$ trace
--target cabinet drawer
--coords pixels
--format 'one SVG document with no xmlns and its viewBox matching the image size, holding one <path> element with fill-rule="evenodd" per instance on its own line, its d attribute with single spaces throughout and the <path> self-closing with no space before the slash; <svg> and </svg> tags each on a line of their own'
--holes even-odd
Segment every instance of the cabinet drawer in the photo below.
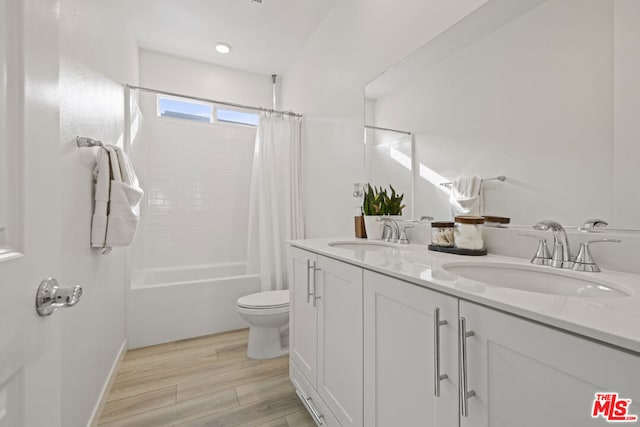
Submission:
<svg viewBox="0 0 640 427">
<path fill-rule="evenodd" d="M 324 427 L 342 427 L 335 417 L 321 399 L 318 394 L 309 383 L 308 381 L 293 361 L 290 361 L 290 378 L 294 386 L 299 397 L 313 418 L 317 425 Z"/>
</svg>

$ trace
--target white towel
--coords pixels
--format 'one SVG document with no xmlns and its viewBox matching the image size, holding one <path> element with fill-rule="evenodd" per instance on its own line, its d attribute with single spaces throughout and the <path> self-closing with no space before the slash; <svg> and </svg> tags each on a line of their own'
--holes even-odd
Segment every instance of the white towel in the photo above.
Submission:
<svg viewBox="0 0 640 427">
<path fill-rule="evenodd" d="M 119 147 L 107 145 L 100 151 L 94 173 L 96 181 L 96 207 L 92 223 L 91 244 L 94 247 L 108 248 L 116 246 L 128 246 L 133 240 L 139 221 L 139 204 L 144 193 L 140 187 L 133 168 L 127 156 Z"/>
<path fill-rule="evenodd" d="M 110 193 L 111 173 L 110 157 L 111 153 L 108 147 L 99 150 L 95 167 L 93 172 L 95 184 L 95 203 L 94 214 L 92 219 L 91 240 L 91 247 L 105 247 L 107 224 L 109 197 Z"/>
<path fill-rule="evenodd" d="M 451 212 L 453 217 L 460 215 L 472 215 L 477 216 L 482 215 L 483 207 L 483 197 L 482 192 L 483 182 L 481 178 L 474 176 L 459 177 L 452 181 L 450 201 L 451 207 Z"/>
</svg>

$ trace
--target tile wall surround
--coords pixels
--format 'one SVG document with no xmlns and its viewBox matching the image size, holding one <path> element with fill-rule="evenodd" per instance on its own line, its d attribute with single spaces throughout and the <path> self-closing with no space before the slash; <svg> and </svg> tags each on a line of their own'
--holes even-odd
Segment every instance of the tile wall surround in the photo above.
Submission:
<svg viewBox="0 0 640 427">
<path fill-rule="evenodd" d="M 162 118 L 150 117 L 147 113 L 140 140 L 139 157 L 145 164 L 140 170 L 140 180 L 146 191 L 142 204 L 140 229 L 135 244 L 142 255 L 134 269 L 182 266 L 246 261 L 247 230 L 250 184 L 256 128 L 224 124 L 205 124 Z"/>
</svg>

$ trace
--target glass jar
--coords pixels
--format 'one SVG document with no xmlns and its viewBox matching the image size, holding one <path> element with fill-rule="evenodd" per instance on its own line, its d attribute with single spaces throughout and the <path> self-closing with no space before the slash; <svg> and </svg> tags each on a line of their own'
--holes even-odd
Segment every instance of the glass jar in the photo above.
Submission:
<svg viewBox="0 0 640 427">
<path fill-rule="evenodd" d="M 482 226 L 485 221 L 483 217 L 475 216 L 455 216 L 455 228 L 454 237 L 455 247 L 462 249 L 479 250 L 484 248 L 484 244 Z"/>
<path fill-rule="evenodd" d="M 446 221 L 438 221 L 436 222 L 431 222 L 431 245 L 439 247 L 454 247 L 454 222 Z"/>
<path fill-rule="evenodd" d="M 485 227 L 503 228 L 507 227 L 505 226 L 510 223 L 510 218 L 508 217 L 492 216 L 485 215 L 483 218 L 485 219 Z"/>
</svg>

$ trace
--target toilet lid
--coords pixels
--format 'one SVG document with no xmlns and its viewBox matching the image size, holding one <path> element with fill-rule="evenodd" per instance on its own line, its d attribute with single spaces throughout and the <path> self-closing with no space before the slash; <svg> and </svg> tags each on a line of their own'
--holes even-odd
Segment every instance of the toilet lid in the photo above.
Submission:
<svg viewBox="0 0 640 427">
<path fill-rule="evenodd" d="M 238 300 L 238 306 L 246 308 L 277 308 L 289 306 L 289 290 L 280 290 L 278 291 L 269 291 L 251 294 L 246 296 L 240 297 Z"/>
</svg>

